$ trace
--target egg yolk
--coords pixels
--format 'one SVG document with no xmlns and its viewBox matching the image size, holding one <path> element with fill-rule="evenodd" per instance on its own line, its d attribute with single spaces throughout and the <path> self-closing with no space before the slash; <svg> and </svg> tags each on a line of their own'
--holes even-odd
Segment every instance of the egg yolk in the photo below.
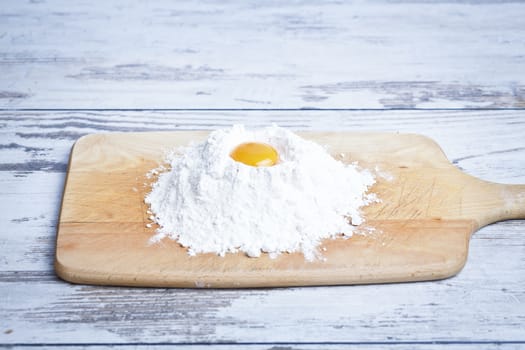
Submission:
<svg viewBox="0 0 525 350">
<path fill-rule="evenodd" d="M 271 146 L 267 144 L 263 143 L 253 142 L 248 142 L 238 145 L 230 154 L 231 158 L 246 165 L 258 167 L 263 166 L 272 166 L 276 164 L 278 160 L 278 154 L 276 150 Z"/>
</svg>

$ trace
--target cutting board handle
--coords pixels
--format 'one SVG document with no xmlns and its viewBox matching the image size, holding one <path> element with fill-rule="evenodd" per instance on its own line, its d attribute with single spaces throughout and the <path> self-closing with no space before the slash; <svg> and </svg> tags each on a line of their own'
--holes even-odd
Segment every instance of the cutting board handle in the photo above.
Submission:
<svg viewBox="0 0 525 350">
<path fill-rule="evenodd" d="M 498 221 L 514 219 L 525 219 L 525 185 L 513 185 L 493 183 L 482 181 L 478 186 L 474 186 L 466 194 L 465 200 L 468 201 L 468 206 L 479 214 L 470 213 L 471 217 L 478 217 L 479 228 Z M 483 214 L 480 217 L 479 213 Z"/>
</svg>

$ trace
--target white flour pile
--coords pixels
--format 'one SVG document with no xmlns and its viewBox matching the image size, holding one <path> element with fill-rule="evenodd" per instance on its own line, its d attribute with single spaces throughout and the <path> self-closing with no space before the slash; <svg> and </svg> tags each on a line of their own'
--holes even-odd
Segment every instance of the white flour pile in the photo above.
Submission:
<svg viewBox="0 0 525 350">
<path fill-rule="evenodd" d="M 318 256 L 317 247 L 321 240 L 341 234 L 348 236 L 352 235 L 353 226 L 363 223 L 359 209 L 377 199 L 366 191 L 375 182 L 372 174 L 353 165 L 346 165 L 334 159 L 320 145 L 306 140 L 285 129 L 275 126 L 253 131 L 246 130 L 243 126 L 237 125 L 229 129 L 212 132 L 205 142 L 180 149 L 166 157 L 170 170 L 161 174 L 145 199 L 159 228 L 153 240 L 158 241 L 166 237 L 176 240 L 192 255 L 199 253 L 215 253 L 222 256 L 229 252 L 243 252 L 252 257 L 258 257 L 264 252 L 274 257 L 284 252 L 302 252 L 308 261 Z M 262 142 L 273 146 L 279 152 L 279 163 L 270 167 L 253 167 L 235 161 L 229 156 L 232 149 L 244 142 Z"/>
</svg>

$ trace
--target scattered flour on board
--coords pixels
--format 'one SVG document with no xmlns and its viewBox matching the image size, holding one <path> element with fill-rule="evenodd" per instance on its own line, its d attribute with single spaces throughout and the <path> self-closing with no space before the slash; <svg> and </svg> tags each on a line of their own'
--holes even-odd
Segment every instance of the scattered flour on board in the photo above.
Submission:
<svg viewBox="0 0 525 350">
<path fill-rule="evenodd" d="M 267 252 L 273 258 L 284 252 L 302 252 L 308 261 L 320 256 L 317 247 L 321 240 L 341 235 L 351 236 L 355 226 L 364 222 L 359 209 L 379 199 L 366 191 L 375 183 L 374 176 L 369 171 L 361 169 L 355 164 L 345 164 L 334 159 L 322 146 L 302 138 L 288 130 L 276 126 L 255 130 L 247 130 L 241 125 L 236 125 L 231 128 L 212 132 L 205 142 L 188 146 L 169 153 L 166 158 L 167 167 L 152 171 L 160 173 L 145 201 L 153 214 L 151 219 L 160 226 L 152 241 L 157 242 L 167 237 L 175 240 L 188 249 L 190 255 L 201 253 L 214 253 L 223 256 L 227 253 L 243 252 L 253 258 Z M 229 156 L 232 149 L 244 142 L 263 142 L 271 145 L 279 152 L 279 163 L 270 167 L 253 167 L 235 161 Z"/>
</svg>

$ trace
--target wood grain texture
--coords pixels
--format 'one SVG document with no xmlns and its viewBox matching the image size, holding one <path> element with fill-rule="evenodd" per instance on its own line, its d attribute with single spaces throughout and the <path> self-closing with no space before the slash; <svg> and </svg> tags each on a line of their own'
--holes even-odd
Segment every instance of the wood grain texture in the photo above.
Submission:
<svg viewBox="0 0 525 350">
<path fill-rule="evenodd" d="M 366 225 L 357 229 L 365 230 L 350 239 L 326 240 L 322 242 L 324 260 L 307 262 L 301 254 L 284 254 L 273 260 L 266 255 L 256 259 L 249 258 L 243 254 L 228 254 L 223 258 L 210 253 L 192 257 L 174 241 L 151 245 L 147 243 L 156 228 L 146 228 L 147 216 L 143 200 L 148 190 L 146 172 L 162 163 L 164 151 L 204 140 L 208 132 L 172 132 L 167 133 L 119 133 L 87 135 L 77 141 L 72 150 L 57 236 L 56 269 L 59 276 L 71 282 L 110 285 L 227 288 L 375 283 L 440 279 L 457 273 L 465 264 L 470 236 L 475 229 L 500 220 L 525 218 L 525 185 L 501 185 L 482 181 L 464 174 L 451 164 L 433 140 L 415 134 L 359 133 L 301 133 L 305 138 L 327 147 L 340 161 L 359 162 L 360 166 L 373 172 L 378 169 L 377 182 L 370 190 L 382 200 L 363 209 Z"/>
<path fill-rule="evenodd" d="M 388 285 L 222 291 L 71 286 L 56 279 L 53 270 L 54 242 L 70 147 L 80 136 L 95 132 L 215 129 L 240 121 L 254 127 L 276 123 L 297 130 L 331 130 L 411 132 L 428 135 L 438 142 L 455 165 L 470 174 L 492 182 L 525 183 L 525 115 L 523 110 L 469 111 L 175 111 L 0 111 L 0 347 L 69 348 L 165 348 L 171 344 L 203 344 L 189 348 L 308 349 L 519 349 L 525 347 L 525 253 L 523 221 L 507 221 L 482 228 L 471 239 L 468 263 L 460 274 L 444 281 Z M 77 2 L 38 1 L 4 2 L 0 8 L 0 108 L 254 108 L 309 107 L 334 108 L 522 108 L 524 99 L 523 48 L 523 2 L 511 0 L 324 1 L 264 2 L 127 1 Z"/>
<path fill-rule="evenodd" d="M 303 343 L 298 342 L 294 343 L 284 343 L 259 343 L 255 344 L 249 343 L 196 344 L 187 344 L 159 343 L 123 345 L 113 344 L 72 344 L 68 345 L 42 344 L 47 349 L 61 349 L 68 350 L 87 349 L 94 350 L 109 349 L 121 349 L 126 350 L 130 349 L 145 348 L 154 350 L 158 350 L 176 346 L 179 349 L 205 350 L 226 349 L 238 347 L 249 350 L 316 350 L 320 348 L 330 350 L 351 350 L 360 349 L 381 350 L 385 349 L 400 350 L 434 350 L 441 349 L 453 346 L 462 350 L 477 350 L 481 349 L 490 350 L 517 350 L 524 349 L 525 345 L 516 342 L 502 343 L 485 342 L 473 343 L 457 343 L 443 342 L 427 343 L 423 342 L 405 343 L 389 343 L 385 342 L 375 343 L 351 343 L 339 342 L 319 344 Z M 27 344 L 17 344 L 16 348 L 25 350 L 34 349 L 34 346 Z"/>
<path fill-rule="evenodd" d="M 517 1 L 441 1 L 323 1 L 266 2 L 250 1 L 201 2 L 197 1 L 157 1 L 153 4 L 137 1 L 108 1 L 95 6 L 89 1 L 8 1 L 0 13 L 0 106 L 7 108 L 371 108 L 525 108 L 525 83 L 523 50 L 525 31 L 522 21 L 525 3 Z"/>
</svg>

